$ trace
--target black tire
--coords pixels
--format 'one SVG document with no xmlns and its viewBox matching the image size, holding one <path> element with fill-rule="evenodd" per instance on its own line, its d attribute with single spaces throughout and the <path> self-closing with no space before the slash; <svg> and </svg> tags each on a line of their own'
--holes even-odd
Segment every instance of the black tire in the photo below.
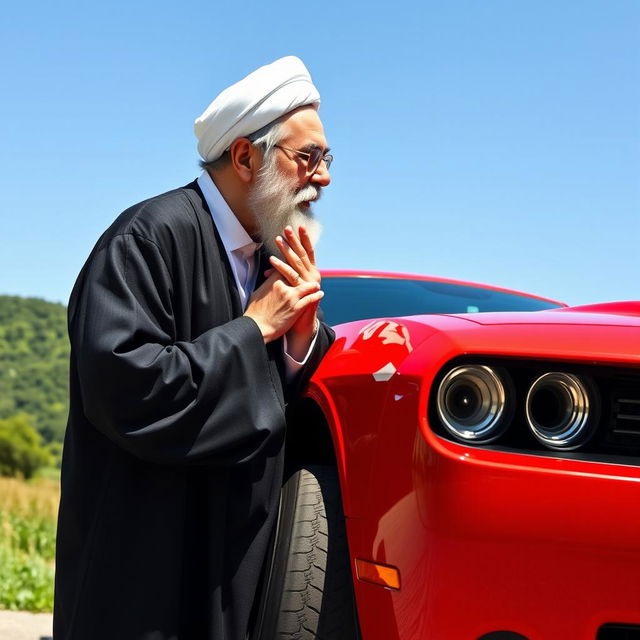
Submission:
<svg viewBox="0 0 640 640">
<path fill-rule="evenodd" d="M 289 477 L 282 488 L 280 509 L 272 555 L 267 563 L 262 597 L 252 640 L 355 640 L 359 638 L 347 541 L 338 480 L 336 470 L 327 466 L 310 466 L 298 470 Z"/>
</svg>

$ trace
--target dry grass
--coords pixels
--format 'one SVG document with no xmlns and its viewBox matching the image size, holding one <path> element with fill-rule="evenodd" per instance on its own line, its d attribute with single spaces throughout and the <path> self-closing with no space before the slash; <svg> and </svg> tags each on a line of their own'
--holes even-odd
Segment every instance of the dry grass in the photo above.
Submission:
<svg viewBox="0 0 640 640">
<path fill-rule="evenodd" d="M 47 478 L 40 478 L 27 482 L 14 478 L 6 478 L 0 477 L 0 511 L 24 515 L 30 515 L 37 514 L 41 517 L 52 519 L 56 519 L 60 493 L 58 481 Z"/>
</svg>

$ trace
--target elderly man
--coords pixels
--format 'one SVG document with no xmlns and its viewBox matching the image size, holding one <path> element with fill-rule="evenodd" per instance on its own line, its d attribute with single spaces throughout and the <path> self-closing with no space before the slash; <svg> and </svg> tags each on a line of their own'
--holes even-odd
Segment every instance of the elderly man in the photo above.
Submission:
<svg viewBox="0 0 640 640">
<path fill-rule="evenodd" d="M 55 640 L 245 640 L 277 507 L 282 474 L 286 400 L 306 382 L 334 337 L 330 329 L 317 320 L 316 309 L 322 294 L 312 246 L 318 231 L 311 207 L 329 181 L 330 157 L 318 113 L 319 95 L 300 59 L 288 57 L 261 68 L 221 93 L 194 124 L 205 171 L 194 183 L 135 205 L 120 215 L 99 240 L 79 276 L 69 304 L 71 355 L 71 407 L 64 452 L 58 539 L 54 627 Z"/>
</svg>

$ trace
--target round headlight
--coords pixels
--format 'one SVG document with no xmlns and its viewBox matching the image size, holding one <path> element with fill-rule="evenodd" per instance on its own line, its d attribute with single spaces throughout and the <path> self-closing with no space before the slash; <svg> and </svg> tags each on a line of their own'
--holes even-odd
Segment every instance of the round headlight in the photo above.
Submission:
<svg viewBox="0 0 640 640">
<path fill-rule="evenodd" d="M 561 372 L 549 372 L 538 377 L 532 384 L 526 397 L 526 418 L 530 429 L 539 442 L 552 449 L 574 449 L 584 444 L 591 434 L 592 405 L 587 385 L 577 375 Z"/>
<path fill-rule="evenodd" d="M 452 369 L 443 379 L 438 388 L 437 399 L 437 411 L 444 427 L 459 440 L 480 443 L 486 443 L 498 438 L 506 425 L 505 417 L 507 401 L 504 384 L 499 376 L 492 368 L 482 365 L 463 365 Z"/>
</svg>

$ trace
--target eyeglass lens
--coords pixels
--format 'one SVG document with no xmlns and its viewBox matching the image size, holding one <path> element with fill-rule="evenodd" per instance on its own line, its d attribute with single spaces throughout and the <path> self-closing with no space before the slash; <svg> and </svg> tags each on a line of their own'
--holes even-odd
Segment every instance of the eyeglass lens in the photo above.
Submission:
<svg viewBox="0 0 640 640">
<path fill-rule="evenodd" d="M 308 167 L 310 172 L 313 173 L 317 170 L 322 160 L 323 154 L 322 150 L 318 148 L 313 148 L 310 153 L 309 160 L 309 165 Z"/>
<path fill-rule="evenodd" d="M 324 158 L 327 169 L 330 167 L 333 157 L 329 154 L 325 154 L 321 149 L 314 147 L 309 154 L 308 169 L 309 173 L 314 173 L 318 168 Z"/>
</svg>

